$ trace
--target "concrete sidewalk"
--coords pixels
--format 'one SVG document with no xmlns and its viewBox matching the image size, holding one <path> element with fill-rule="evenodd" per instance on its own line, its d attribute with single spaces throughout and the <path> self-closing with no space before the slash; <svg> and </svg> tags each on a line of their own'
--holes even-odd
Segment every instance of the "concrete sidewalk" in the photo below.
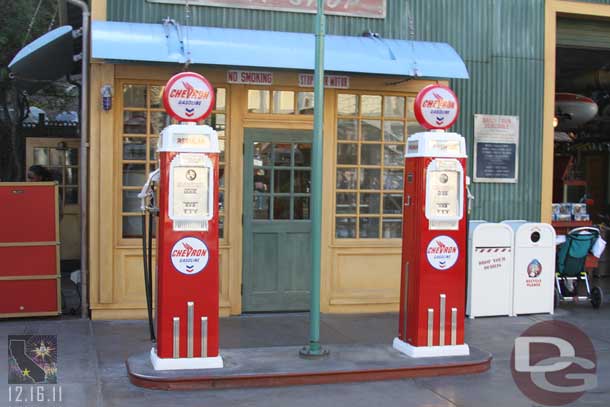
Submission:
<svg viewBox="0 0 610 407">
<path fill-rule="evenodd" d="M 534 323 L 550 319 L 562 320 L 577 325 L 590 337 L 596 349 L 598 362 L 598 388 L 587 393 L 573 405 L 610 406 L 610 305 L 606 303 L 600 310 L 593 310 L 589 304 L 562 305 L 553 316 L 543 315 L 509 318 L 483 318 L 466 321 L 467 343 L 493 354 L 492 368 L 487 372 L 475 375 L 398 380 L 394 381 L 273 388 L 171 392 L 148 390 L 136 387 L 129 382 L 124 364 L 127 356 L 150 350 L 147 325 L 145 321 L 92 321 L 68 318 L 7 320 L 0 321 L 0 366 L 7 366 L 7 336 L 23 334 L 58 335 L 58 382 L 63 388 L 63 406 L 181 406 L 334 406 L 366 407 L 391 405 L 412 406 L 489 406 L 500 407 L 531 406 L 537 404 L 523 396 L 514 383 L 510 371 L 510 356 L 515 338 Z M 306 343 L 308 336 L 308 314 L 261 314 L 224 318 L 220 322 L 220 349 L 272 346 L 298 346 Z M 322 315 L 321 338 L 323 344 L 390 344 L 397 331 L 397 314 L 376 314 L 372 315 Z M 7 370 L 0 367 L 0 406 L 8 405 Z"/>
</svg>

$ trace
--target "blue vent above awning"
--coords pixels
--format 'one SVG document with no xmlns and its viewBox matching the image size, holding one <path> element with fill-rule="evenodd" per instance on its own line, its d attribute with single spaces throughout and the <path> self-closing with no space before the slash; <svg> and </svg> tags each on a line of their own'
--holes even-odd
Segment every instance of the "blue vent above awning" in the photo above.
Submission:
<svg viewBox="0 0 610 407">
<path fill-rule="evenodd" d="M 186 26 L 100 21 L 92 21 L 92 58 L 107 60 L 176 63 L 183 63 L 217 65 L 236 67 L 291 69 L 298 70 L 313 70 L 315 59 L 314 52 L 315 38 L 313 34 L 301 33 Z M 325 40 L 325 70 L 337 72 L 436 78 L 469 78 L 465 64 L 453 48 L 445 43 L 397 40 L 371 37 L 358 37 L 326 35 Z"/>
</svg>

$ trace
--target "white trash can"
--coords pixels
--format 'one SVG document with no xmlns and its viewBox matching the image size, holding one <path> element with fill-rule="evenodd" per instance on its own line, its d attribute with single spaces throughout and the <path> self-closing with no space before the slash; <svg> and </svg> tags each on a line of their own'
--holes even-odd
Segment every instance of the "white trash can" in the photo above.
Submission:
<svg viewBox="0 0 610 407">
<path fill-rule="evenodd" d="M 515 241 L 513 289 L 513 315 L 541 313 L 553 314 L 554 306 L 555 260 L 555 231 L 551 225 L 542 223 L 532 223 L 521 221 L 505 221 L 514 231 Z"/>
<path fill-rule="evenodd" d="M 506 224 L 471 221 L 469 225 L 469 242 L 467 304 L 466 314 L 471 318 L 485 316 L 512 315 L 513 292 L 513 278 L 514 236 L 512 228 Z"/>
</svg>

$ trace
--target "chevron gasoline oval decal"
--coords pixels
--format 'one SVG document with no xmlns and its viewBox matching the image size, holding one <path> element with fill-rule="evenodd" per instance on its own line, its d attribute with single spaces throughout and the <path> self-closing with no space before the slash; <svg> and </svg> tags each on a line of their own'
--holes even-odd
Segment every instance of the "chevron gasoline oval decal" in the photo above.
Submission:
<svg viewBox="0 0 610 407">
<path fill-rule="evenodd" d="M 176 242 L 172 248 L 170 257 L 174 268 L 181 273 L 187 275 L 194 275 L 202 271 L 208 263 L 209 259 L 209 253 L 208 248 L 202 240 L 194 237 L 185 237 Z"/>
</svg>

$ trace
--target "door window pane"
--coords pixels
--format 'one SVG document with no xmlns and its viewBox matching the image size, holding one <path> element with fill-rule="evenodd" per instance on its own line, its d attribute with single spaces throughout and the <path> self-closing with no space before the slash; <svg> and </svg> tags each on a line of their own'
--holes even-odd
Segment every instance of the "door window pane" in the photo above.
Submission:
<svg viewBox="0 0 610 407">
<path fill-rule="evenodd" d="M 66 170 L 65 184 L 68 185 L 78 186 L 78 168 L 74 167 L 64 169 Z"/>
<path fill-rule="evenodd" d="M 380 193 L 360 193 L 360 213 L 371 214 L 380 214 Z"/>
<path fill-rule="evenodd" d="M 384 126 L 384 141 L 389 142 L 404 142 L 404 123 L 400 121 L 385 121 Z"/>
<path fill-rule="evenodd" d="M 337 189 L 356 189 L 357 183 L 357 174 L 355 168 L 350 168 L 348 169 L 337 169 Z"/>
<path fill-rule="evenodd" d="M 146 138 L 127 137 L 123 139 L 123 160 L 146 160 Z"/>
<path fill-rule="evenodd" d="M 293 145 L 294 147 L 294 167 L 311 167 L 311 143 L 302 143 Z"/>
<path fill-rule="evenodd" d="M 157 153 L 159 138 L 153 137 L 152 136 L 149 140 L 149 160 L 156 161 L 158 157 L 156 153 Z"/>
<path fill-rule="evenodd" d="M 358 95 L 340 94 L 338 97 L 338 115 L 356 115 L 358 112 Z"/>
<path fill-rule="evenodd" d="M 146 112 L 134 111 L 125 111 L 124 113 L 123 132 L 126 134 L 146 134 Z"/>
<path fill-rule="evenodd" d="M 405 105 L 405 98 L 400 96 L 384 96 L 384 117 L 404 117 Z"/>
<path fill-rule="evenodd" d="M 289 169 L 285 170 L 274 170 L 274 192 L 281 193 L 290 193 L 290 187 L 291 173 Z"/>
<path fill-rule="evenodd" d="M 380 158 L 381 150 L 381 146 L 378 144 L 361 144 L 361 156 L 360 165 L 381 165 L 381 156 Z"/>
<path fill-rule="evenodd" d="M 273 165 L 273 144 L 266 142 L 254 142 L 254 166 L 268 166 Z"/>
<path fill-rule="evenodd" d="M 311 184 L 310 177 L 311 173 L 310 170 L 294 170 L 294 193 L 309 193 Z"/>
<path fill-rule="evenodd" d="M 123 186 L 142 186 L 146 181 L 147 176 L 145 172 L 145 164 L 123 164 Z"/>
<path fill-rule="evenodd" d="M 218 88 L 216 89 L 215 100 L 215 105 L 216 103 L 215 109 L 221 111 L 225 111 L 226 109 L 226 89 L 222 88 Z"/>
<path fill-rule="evenodd" d="M 49 151 L 49 165 L 54 166 L 62 166 L 64 165 L 64 161 L 65 155 L 64 150 L 60 150 L 56 148 L 50 148 Z"/>
<path fill-rule="evenodd" d="M 310 197 L 295 197 L 294 200 L 294 219 L 310 219 Z"/>
<path fill-rule="evenodd" d="M 314 92 L 297 92 L 297 104 L 298 114 L 313 115 L 314 111 Z"/>
<path fill-rule="evenodd" d="M 65 161 L 66 165 L 78 165 L 78 154 L 79 152 L 77 148 L 68 148 L 65 153 L 66 156 Z"/>
<path fill-rule="evenodd" d="M 357 193 L 336 193 L 336 213 L 347 214 L 356 214 L 356 199 Z"/>
<path fill-rule="evenodd" d="M 170 116 L 164 112 L 151 112 L 150 131 L 151 135 L 159 136 L 163 129 L 171 124 Z"/>
<path fill-rule="evenodd" d="M 129 108 L 146 108 L 146 85 L 124 85 L 123 90 L 123 101 L 124 107 Z"/>
<path fill-rule="evenodd" d="M 253 202 L 253 218 L 259 220 L 267 220 L 271 219 L 270 216 L 270 210 L 269 206 L 270 200 L 269 196 L 257 193 L 255 192 Z"/>
<path fill-rule="evenodd" d="M 337 217 L 336 220 L 335 231 L 336 229 L 336 238 L 356 238 L 356 218 Z"/>
<path fill-rule="evenodd" d="M 279 197 L 275 196 L 274 199 L 274 205 L 273 210 L 274 214 L 273 219 L 290 219 L 290 197 Z"/>
<path fill-rule="evenodd" d="M 362 126 L 361 130 L 362 140 L 367 141 L 381 141 L 381 121 L 377 120 L 362 120 Z"/>
<path fill-rule="evenodd" d="M 270 92 L 267 90 L 263 90 L 250 89 L 248 92 L 248 112 L 253 113 L 269 113 L 269 104 Z"/>
<path fill-rule="evenodd" d="M 372 190 L 380 189 L 380 175 L 381 171 L 378 169 L 368 169 L 360 168 L 360 189 Z"/>
<path fill-rule="evenodd" d="M 34 157 L 34 164 L 39 165 L 44 165 L 44 166 L 48 165 L 49 161 L 49 152 L 48 148 L 35 148 L 33 149 Z"/>
<path fill-rule="evenodd" d="M 386 144 L 384 147 L 384 165 L 389 166 L 402 166 L 404 158 L 403 155 L 403 146 L 394 144 Z"/>
<path fill-rule="evenodd" d="M 337 138 L 340 140 L 357 140 L 358 138 L 357 126 L 358 122 L 357 120 L 347 119 L 339 119 L 337 122 Z"/>
<path fill-rule="evenodd" d="M 383 238 L 401 238 L 402 234 L 402 223 L 400 218 L 393 219 L 395 218 L 387 219 L 387 218 L 383 220 Z"/>
<path fill-rule="evenodd" d="M 78 204 L 78 188 L 74 187 L 66 187 L 65 190 L 65 194 L 64 205 L 71 204 Z"/>
<path fill-rule="evenodd" d="M 124 238 L 129 238 L 140 237 L 142 234 L 142 221 L 140 216 L 123 216 L 122 229 Z"/>
<path fill-rule="evenodd" d="M 150 86 L 150 108 L 163 108 L 162 95 L 163 97 L 164 86 Z"/>
<path fill-rule="evenodd" d="M 382 97 L 375 95 L 362 95 L 361 98 L 361 111 L 362 116 L 381 116 L 381 107 Z"/>
<path fill-rule="evenodd" d="M 379 218 L 361 217 L 359 219 L 359 238 L 379 238 Z"/>
<path fill-rule="evenodd" d="M 403 169 L 385 169 L 384 172 L 384 189 L 389 190 L 402 190 L 403 184 L 402 182 L 403 178 Z"/>
<path fill-rule="evenodd" d="M 402 194 L 384 194 L 383 213 L 386 214 L 402 214 L 402 198 L 403 198 Z"/>
<path fill-rule="evenodd" d="M 138 199 L 139 190 L 123 190 L 122 194 L 123 212 L 139 212 L 142 210 L 140 209 L 141 201 L 139 197 Z"/>
<path fill-rule="evenodd" d="M 273 113 L 280 114 L 294 114 L 294 91 L 273 91 Z"/>
<path fill-rule="evenodd" d="M 357 144 L 347 143 L 342 143 L 337 145 L 337 164 L 357 164 Z"/>
<path fill-rule="evenodd" d="M 270 175 L 270 170 L 263 169 L 259 168 L 254 168 L 253 184 L 253 188 L 255 192 L 260 192 L 265 193 L 270 191 L 271 182 Z"/>
<path fill-rule="evenodd" d="M 274 162 L 275 166 L 291 166 L 292 144 L 275 144 L 274 151 Z"/>
</svg>

